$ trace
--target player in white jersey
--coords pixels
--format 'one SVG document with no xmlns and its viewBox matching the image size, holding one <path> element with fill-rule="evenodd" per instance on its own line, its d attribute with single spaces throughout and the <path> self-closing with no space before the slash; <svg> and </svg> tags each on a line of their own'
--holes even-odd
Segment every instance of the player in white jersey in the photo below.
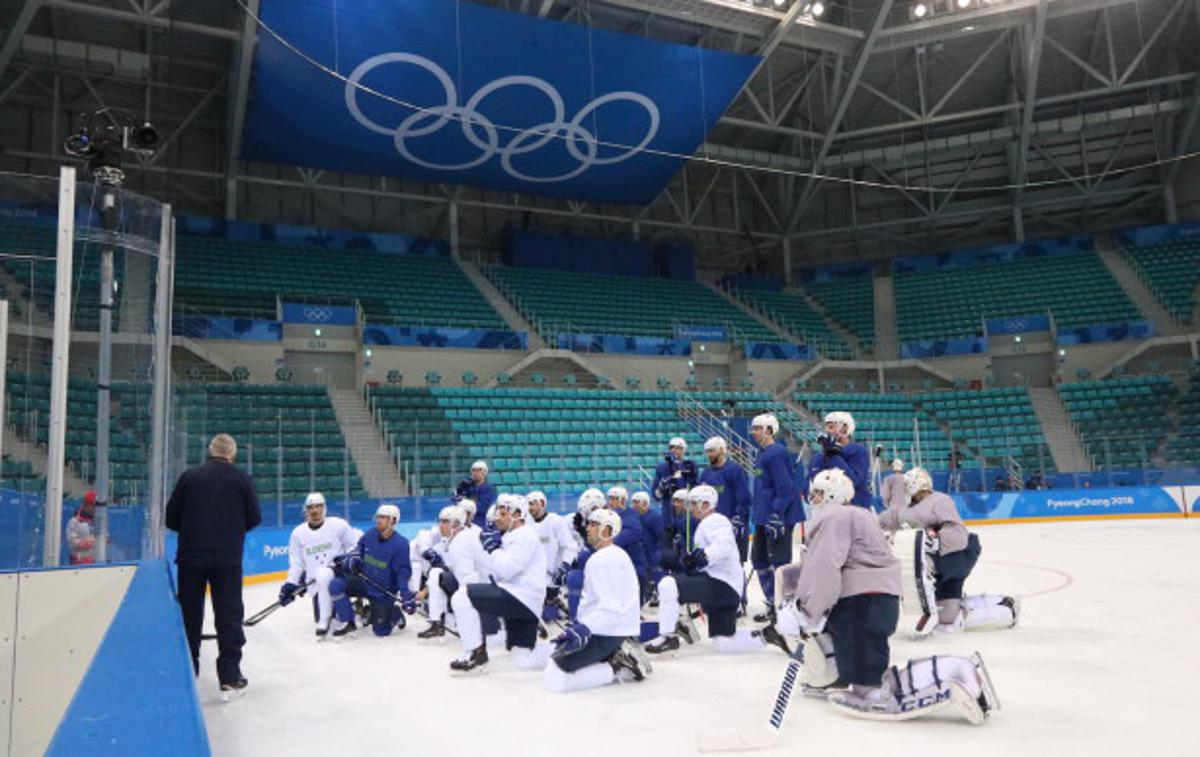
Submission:
<svg viewBox="0 0 1200 757">
<path fill-rule="evenodd" d="M 782 635 L 771 624 L 758 631 L 736 629 L 736 618 L 744 582 L 741 562 L 731 520 L 716 511 L 718 494 L 712 486 L 702 485 L 690 489 L 688 507 L 695 524 L 693 532 L 694 548 L 682 556 L 681 563 L 687 574 L 663 577 L 658 583 L 659 613 L 659 637 L 645 647 L 650 654 L 674 652 L 680 648 L 679 632 L 686 629 L 680 626 L 680 603 L 699 603 L 708 619 L 709 636 L 717 650 L 724 653 L 749 652 L 763 650 L 769 645 L 777 646 L 787 653 L 791 651 Z"/>
<path fill-rule="evenodd" d="M 627 640 L 640 631 L 640 594 L 638 576 L 631 560 L 623 549 L 614 548 L 614 540 L 622 528 L 620 516 L 610 510 L 598 509 L 588 515 L 587 528 L 589 546 L 595 551 L 584 567 L 584 582 L 577 620 L 571 622 L 554 642 L 557 649 L 544 669 L 543 680 L 547 689 L 560 693 L 624 681 L 641 681 L 649 671 L 649 666 L 636 650 L 636 643 Z"/>
<path fill-rule="evenodd" d="M 332 563 L 334 558 L 354 550 L 362 533 L 340 518 L 326 515 L 326 500 L 320 492 L 312 492 L 307 497 L 304 505 L 306 522 L 295 527 L 289 539 L 289 567 L 286 579 L 279 592 L 279 602 L 285 606 L 291 602 L 299 591 L 305 576 L 313 585 L 317 605 L 316 636 L 323 639 L 327 634 L 333 614 L 333 602 L 329 589 L 334 574 Z"/>
<path fill-rule="evenodd" d="M 528 504 L 522 494 L 498 498 L 495 529 L 482 531 L 480 540 L 487 555 L 484 562 L 492 581 L 472 583 L 454 594 L 450 602 L 456 617 L 463 653 L 449 665 L 453 674 L 481 673 L 489 661 L 481 624 L 481 612 L 504 620 L 507 648 L 513 651 L 513 659 L 518 668 L 537 669 L 544 667 L 552 650 L 549 644 L 538 644 L 539 614 L 544 601 L 546 564 L 544 552 L 534 530 L 526 525 Z"/>
<path fill-rule="evenodd" d="M 442 536 L 438 528 L 420 529 L 410 542 L 410 563 L 412 567 L 412 576 L 409 583 L 409 589 L 417 595 L 416 600 L 421 601 L 426 600 L 428 593 L 426 586 L 432 564 L 423 556 L 430 550 L 436 550 L 441 546 Z"/>
<path fill-rule="evenodd" d="M 1009 628 L 1016 625 L 1019 615 L 1019 601 L 1014 597 L 992 594 L 963 597 L 963 585 L 981 554 L 981 546 L 977 535 L 967 530 L 953 499 L 944 493 L 934 491 L 931 477 L 925 469 L 916 467 L 904 474 L 907 506 L 889 509 L 878 515 L 880 526 L 888 531 L 895 531 L 905 526 L 926 530 L 934 539 L 936 546 L 931 556 L 938 618 L 938 632 L 953 632 L 966 628 Z M 920 576 L 913 576 L 911 580 L 920 580 Z"/>
<path fill-rule="evenodd" d="M 430 626 L 418 634 L 419 639 L 441 641 L 446 633 L 450 600 L 459 590 L 461 586 L 486 580 L 486 573 L 482 571 L 486 557 L 478 537 L 478 529 L 470 526 L 471 521 L 465 510 L 460 505 L 443 508 L 440 513 L 438 524 L 441 540 L 437 546 L 427 551 L 422 557 L 432 563 L 427 583 Z"/>
<path fill-rule="evenodd" d="M 829 633 L 836 662 L 838 685 L 830 689 L 828 702 L 838 709 L 856 716 L 886 720 L 903 720 L 951 708 L 973 723 L 980 723 L 999 705 L 978 653 L 970 657 L 942 656 L 919 659 L 888 669 L 889 653 L 888 638 L 895 630 L 899 613 L 900 568 L 872 511 L 851 504 L 855 486 L 842 470 L 830 469 L 818 472 L 810 482 L 809 500 L 816 513 L 811 522 L 802 566 L 785 566 L 781 583 L 791 583 L 795 571 L 799 573 L 795 589 L 784 605 L 785 612 L 805 635 Z"/>
<path fill-rule="evenodd" d="M 557 620 L 560 616 L 559 605 L 563 603 L 559 592 L 579 551 L 579 546 L 570 523 L 561 515 L 547 511 L 547 498 L 543 492 L 535 490 L 526 495 L 530 518 L 528 524 L 537 534 L 546 557 L 547 574 L 545 603 L 542 612 L 542 619 L 546 621 Z"/>
</svg>

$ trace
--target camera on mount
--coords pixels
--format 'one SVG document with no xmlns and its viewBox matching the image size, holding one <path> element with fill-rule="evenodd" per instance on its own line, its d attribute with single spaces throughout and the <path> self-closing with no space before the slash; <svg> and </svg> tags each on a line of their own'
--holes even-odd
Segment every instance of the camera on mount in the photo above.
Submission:
<svg viewBox="0 0 1200 757">
<path fill-rule="evenodd" d="M 151 156 L 158 141 L 158 132 L 151 123 L 137 120 L 129 111 L 112 108 L 103 108 L 82 117 L 78 130 L 66 138 L 63 146 L 67 155 L 88 160 L 88 169 L 97 183 L 119 186 L 124 179 L 123 162 L 127 154 Z"/>
</svg>

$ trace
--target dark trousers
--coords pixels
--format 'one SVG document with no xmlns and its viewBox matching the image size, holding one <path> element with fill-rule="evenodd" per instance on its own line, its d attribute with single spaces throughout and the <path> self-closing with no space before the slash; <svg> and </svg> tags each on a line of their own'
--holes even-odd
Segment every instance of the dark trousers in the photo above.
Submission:
<svg viewBox="0 0 1200 757">
<path fill-rule="evenodd" d="M 492 583 L 467 585 L 468 596 L 472 604 L 481 615 L 481 620 L 489 616 L 504 619 L 506 631 L 506 649 L 516 648 L 533 649 L 536 642 L 539 622 L 537 616 L 508 591 Z M 483 631 L 487 633 L 486 623 Z"/>
<path fill-rule="evenodd" d="M 951 599 L 961 599 L 965 582 L 981 554 L 981 546 L 977 535 L 972 533 L 968 538 L 968 543 L 965 549 L 943 555 L 934 555 L 935 595 L 936 600 Z"/>
<path fill-rule="evenodd" d="M 839 680 L 845 683 L 867 686 L 879 686 L 889 662 L 889 637 L 896 629 L 899 613 L 899 598 L 893 595 L 879 594 L 861 594 L 842 598 L 834 606 L 826 622 L 825 630 L 830 634 L 834 648 Z"/>
<path fill-rule="evenodd" d="M 195 673 L 199 673 L 199 657 L 205 608 L 204 604 L 206 588 L 210 590 L 218 645 L 218 657 L 216 663 L 218 678 L 221 683 L 236 683 L 241 676 L 240 665 L 245 638 L 242 626 L 244 615 L 242 596 L 242 566 L 238 565 L 210 567 L 178 565 L 177 594 Z"/>
<path fill-rule="evenodd" d="M 707 617 L 709 638 L 732 636 L 736 631 L 736 615 L 741 599 L 739 593 L 724 582 L 706 574 L 702 573 L 692 575 L 675 577 L 681 607 L 691 603 L 699 604 Z"/>
<path fill-rule="evenodd" d="M 571 673 L 593 664 L 607 660 L 619 650 L 624 640 L 623 637 L 592 635 L 584 646 L 569 652 L 555 652 L 552 657 L 552 662 L 565 672 Z"/>
<path fill-rule="evenodd" d="M 751 553 L 752 566 L 756 570 L 763 570 L 791 563 L 793 554 L 792 543 L 792 538 L 794 526 L 787 526 L 779 537 L 771 539 L 765 525 L 758 525 L 755 529 Z"/>
</svg>

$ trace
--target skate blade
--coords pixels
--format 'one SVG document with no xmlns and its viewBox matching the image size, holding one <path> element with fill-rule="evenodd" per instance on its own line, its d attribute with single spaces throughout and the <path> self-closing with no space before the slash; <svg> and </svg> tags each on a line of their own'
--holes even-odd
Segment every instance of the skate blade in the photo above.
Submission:
<svg viewBox="0 0 1200 757">
<path fill-rule="evenodd" d="M 480 677 L 488 674 L 487 666 L 485 665 L 466 670 L 459 670 L 451 669 L 450 673 L 451 677 L 458 678 L 465 678 Z"/>
<path fill-rule="evenodd" d="M 1001 704 L 997 694 L 993 683 L 980 652 L 976 651 L 971 658 L 980 677 L 983 694 L 988 706 L 988 712 L 997 711 L 1001 710 Z"/>
<path fill-rule="evenodd" d="M 644 676 L 649 676 L 653 670 L 653 666 L 649 656 L 645 651 L 641 644 L 627 640 L 623 645 L 622 649 L 636 661 Z"/>
<path fill-rule="evenodd" d="M 776 745 L 778 738 L 777 733 L 772 729 L 761 731 L 700 734 L 697 738 L 697 748 L 702 753 L 737 752 L 755 751 L 768 749 Z"/>
<path fill-rule="evenodd" d="M 949 682 L 949 687 L 951 692 L 950 701 L 952 708 L 973 725 L 982 725 L 987 718 L 987 714 L 980 705 L 977 699 L 970 694 L 966 689 L 956 682 Z"/>
<path fill-rule="evenodd" d="M 241 698 L 245 695 L 247 690 L 246 688 L 240 689 L 221 690 L 221 701 L 224 703 L 228 703 Z"/>
</svg>

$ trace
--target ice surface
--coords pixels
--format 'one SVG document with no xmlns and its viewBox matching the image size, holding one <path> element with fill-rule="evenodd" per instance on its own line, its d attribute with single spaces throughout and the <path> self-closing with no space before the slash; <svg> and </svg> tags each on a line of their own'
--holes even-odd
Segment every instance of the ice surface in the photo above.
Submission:
<svg viewBox="0 0 1200 757">
<path fill-rule="evenodd" d="M 1016 593 L 1023 597 L 1021 626 L 1013 630 L 969 632 L 917 642 L 893 640 L 892 662 L 934 654 L 982 652 L 1004 708 L 981 727 L 946 718 L 887 723 L 858 720 L 837 713 L 825 703 L 796 696 L 778 746 L 761 754 L 862 755 L 950 754 L 977 757 L 988 755 L 1176 755 L 1200 753 L 1200 713 L 1195 696 L 1200 679 L 1200 519 L 1052 523 L 978 527 L 984 553 L 967 585 L 967 593 Z M 215 644 L 205 641 L 199 690 L 214 753 L 221 756 L 377 754 L 454 755 L 479 754 L 572 757 L 696 754 L 697 733 L 760 727 L 766 721 L 786 660 L 778 651 L 735 657 L 718 655 L 707 643 L 685 648 L 677 659 L 658 661 L 648 681 L 562 695 L 545 692 L 539 673 L 516 671 L 503 651 L 493 649 L 490 675 L 451 679 L 446 669 L 458 646 L 418 646 L 414 634 L 426 624 L 416 617 L 400 635 L 378 640 L 368 632 L 351 641 L 317 643 L 313 638 L 310 604 L 301 600 L 248 630 L 243 672 L 252 681 L 246 697 L 229 704 L 220 703 L 214 673 Z M 246 587 L 247 615 L 272 602 L 279 588 L 274 584 Z"/>
</svg>

